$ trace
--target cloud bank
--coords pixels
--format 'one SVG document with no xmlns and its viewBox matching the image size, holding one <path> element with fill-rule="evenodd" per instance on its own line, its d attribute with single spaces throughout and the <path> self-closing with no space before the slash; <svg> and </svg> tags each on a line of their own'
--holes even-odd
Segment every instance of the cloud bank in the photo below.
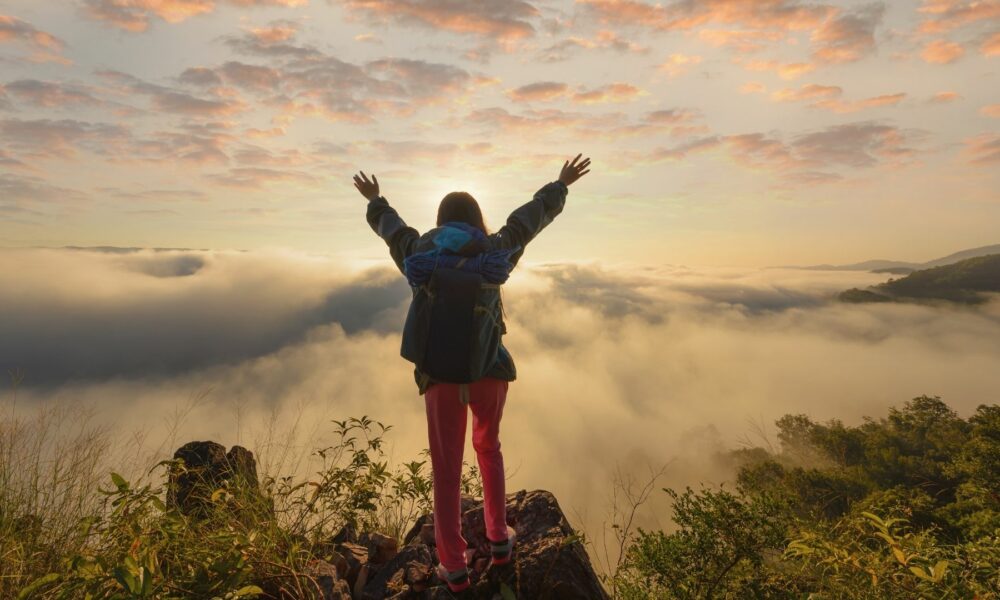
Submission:
<svg viewBox="0 0 1000 600">
<path fill-rule="evenodd" d="M 521 266 L 504 292 L 510 331 L 507 341 L 520 375 L 511 386 L 501 436 L 512 489 L 541 487 L 553 490 L 576 522 L 594 535 L 600 530 L 615 465 L 641 478 L 648 465 L 668 464 L 664 486 L 719 482 L 730 475 L 717 453 L 738 446 L 756 422 L 768 427 L 786 412 L 854 422 L 921 394 L 939 394 L 963 415 L 1000 398 L 1000 381 L 993 375 L 1000 352 L 1000 301 L 978 309 L 899 305 L 843 305 L 830 301 L 836 291 L 879 282 L 885 275 L 776 269 L 751 270 L 585 264 L 550 264 Z M 0 250 L 0 266 L 16 280 L 0 289 L 0 366 L 25 373 L 16 397 L 19 410 L 60 402 L 89 404 L 127 440 L 142 431 L 150 461 L 195 438 L 253 447 L 267 473 L 309 471 L 308 450 L 332 441 L 330 419 L 365 414 L 392 424 L 391 449 L 394 460 L 410 460 L 426 445 L 426 416 L 408 364 L 399 355 L 399 334 L 410 294 L 399 274 L 386 268 L 352 273 L 328 258 L 289 253 L 130 249 L 31 249 Z M 643 526 L 665 526 L 666 499 L 658 496 L 641 517 Z"/>
</svg>

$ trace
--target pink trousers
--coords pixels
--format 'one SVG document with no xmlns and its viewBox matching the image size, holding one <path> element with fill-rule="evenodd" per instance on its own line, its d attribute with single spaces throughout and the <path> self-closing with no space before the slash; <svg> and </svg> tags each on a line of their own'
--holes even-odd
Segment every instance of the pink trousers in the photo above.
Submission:
<svg viewBox="0 0 1000 600">
<path fill-rule="evenodd" d="M 505 501 L 505 484 L 503 458 L 500 449 L 499 428 L 509 382 L 487 377 L 468 384 L 468 406 L 460 399 L 459 384 L 435 383 L 426 390 L 425 399 L 433 475 L 433 504 L 435 537 L 439 562 L 450 572 L 466 567 L 465 551 L 467 543 L 461 532 L 460 486 L 468 413 L 470 407 L 473 415 L 473 446 L 476 452 L 483 483 L 486 535 L 491 540 L 498 541 L 507 540 Z"/>
</svg>

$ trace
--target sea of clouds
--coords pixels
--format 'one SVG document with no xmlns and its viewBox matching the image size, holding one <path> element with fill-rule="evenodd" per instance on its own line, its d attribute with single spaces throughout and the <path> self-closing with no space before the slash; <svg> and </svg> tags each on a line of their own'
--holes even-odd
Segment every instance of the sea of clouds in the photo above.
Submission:
<svg viewBox="0 0 1000 600">
<path fill-rule="evenodd" d="M 979 405 L 1000 402 L 1000 301 L 979 307 L 839 304 L 832 299 L 841 289 L 878 283 L 889 276 L 870 273 L 781 269 L 700 269 L 669 265 L 521 264 L 503 291 L 510 333 L 504 338 L 517 364 L 518 378 L 510 387 L 501 434 L 510 490 L 542 488 L 554 491 L 573 523 L 599 540 L 607 515 L 615 472 L 641 481 L 651 468 L 667 467 L 638 523 L 646 527 L 668 527 L 668 503 L 659 487 L 723 483 L 733 474 L 721 454 L 745 444 L 773 441 L 774 421 L 786 413 L 805 413 L 820 421 L 835 418 L 853 425 L 921 394 L 938 395 L 965 417 Z M 427 444 L 423 398 L 418 395 L 410 365 L 399 357 L 399 335 L 410 294 L 402 275 L 393 269 L 348 270 L 332 258 L 278 251 L 229 251 L 25 248 L 0 250 L 0 265 L 7 278 L 0 290 L 0 367 L 24 375 L 16 390 L 8 381 L 3 402 L 21 414 L 58 403 L 92 407 L 95 422 L 108 425 L 121 441 L 107 459 L 148 467 L 187 441 L 205 439 L 246 446 L 257 454 L 264 473 L 306 475 L 315 465 L 309 451 L 334 442 L 332 419 L 366 415 L 392 425 L 388 448 L 394 461 L 414 460 Z"/>
</svg>

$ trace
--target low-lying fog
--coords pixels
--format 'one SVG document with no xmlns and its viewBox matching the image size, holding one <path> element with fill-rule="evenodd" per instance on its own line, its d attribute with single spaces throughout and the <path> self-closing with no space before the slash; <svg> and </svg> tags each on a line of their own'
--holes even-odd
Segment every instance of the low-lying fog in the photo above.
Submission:
<svg viewBox="0 0 1000 600">
<path fill-rule="evenodd" d="M 885 281 L 887 275 L 778 269 L 749 270 L 583 264 L 520 265 L 504 290 L 509 329 L 506 340 L 519 372 L 510 390 L 500 437 L 509 475 L 508 490 L 543 488 L 554 492 L 573 523 L 599 539 L 616 466 L 641 478 L 651 466 L 668 465 L 659 487 L 720 483 L 730 475 L 715 453 L 740 446 L 762 423 L 773 436 L 773 421 L 790 411 L 854 424 L 920 394 L 938 395 L 966 417 L 980 404 L 1000 401 L 1000 301 L 977 308 L 906 305 L 842 305 L 831 300 L 836 291 Z M 186 441 L 204 439 L 250 447 L 270 474 L 307 474 L 309 450 L 333 441 L 330 419 L 367 415 L 392 425 L 389 448 L 394 460 L 413 460 L 426 445 L 424 406 L 413 381 L 411 365 L 398 356 L 399 335 L 410 293 L 400 273 L 387 268 L 351 272 L 326 258 L 277 252 L 111 251 L 57 249 L 5 249 L 0 254 L 6 280 L 0 291 L 0 366 L 25 373 L 15 399 L 19 413 L 54 401 L 95 407 L 95 421 L 112 424 L 121 442 L 108 460 L 152 464 Z M 667 526 L 666 494 L 658 490 L 639 521 L 645 527 Z M 3 393 L 7 406 L 13 396 L 8 382 Z"/>
</svg>

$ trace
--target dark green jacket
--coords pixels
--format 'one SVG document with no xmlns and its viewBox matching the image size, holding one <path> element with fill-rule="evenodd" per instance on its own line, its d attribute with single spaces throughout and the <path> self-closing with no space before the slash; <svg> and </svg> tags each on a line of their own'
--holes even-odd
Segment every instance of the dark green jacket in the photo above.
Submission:
<svg viewBox="0 0 1000 600">
<path fill-rule="evenodd" d="M 525 246 L 562 211 L 568 191 L 567 186 L 558 180 L 547 184 L 538 190 L 530 201 L 513 211 L 499 231 L 488 236 L 490 249 L 504 250 L 521 247 L 509 260 L 516 265 L 523 253 Z M 369 225 L 388 245 L 391 256 L 401 273 L 405 274 L 403 261 L 412 254 L 434 249 L 433 239 L 429 232 L 422 236 L 413 228 L 408 226 L 383 196 L 369 202 L 366 215 Z M 512 358 L 501 342 L 498 360 L 486 376 L 509 381 L 516 379 L 516 369 Z M 414 374 L 420 395 L 424 393 L 434 381 L 415 367 Z"/>
</svg>

